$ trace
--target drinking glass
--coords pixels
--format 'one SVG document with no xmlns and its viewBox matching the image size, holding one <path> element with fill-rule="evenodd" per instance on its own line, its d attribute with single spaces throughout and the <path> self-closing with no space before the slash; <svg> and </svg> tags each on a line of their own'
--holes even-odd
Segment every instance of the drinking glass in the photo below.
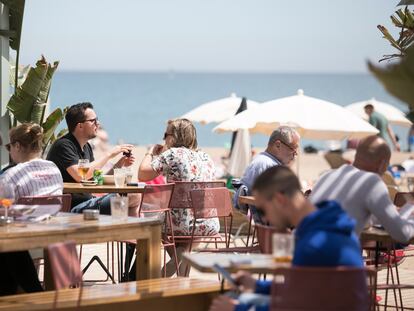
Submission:
<svg viewBox="0 0 414 311">
<path fill-rule="evenodd" d="M 293 234 L 274 233 L 276 234 L 273 234 L 273 257 L 276 262 L 291 262 L 293 256 L 294 246 L 294 238 Z"/>
<path fill-rule="evenodd" d="M 116 168 L 118 169 L 114 169 L 114 178 L 115 186 L 118 187 L 123 187 L 125 184 L 126 175 L 124 169 L 120 168 Z"/>
<path fill-rule="evenodd" d="M 125 184 L 131 183 L 132 181 L 133 173 L 131 169 L 129 168 L 122 168 L 124 169 L 125 177 Z"/>
<path fill-rule="evenodd" d="M 15 198 L 14 188 L 9 184 L 6 183 L 0 179 L 0 204 L 3 208 L 4 206 L 5 213 L 3 217 L 1 219 L 1 223 L 4 224 L 11 223 L 12 219 L 8 217 L 8 211 L 14 202 Z"/>
<path fill-rule="evenodd" d="M 110 198 L 111 216 L 114 218 L 122 220 L 127 220 L 128 216 L 128 197 L 126 196 L 115 196 Z"/>
<path fill-rule="evenodd" d="M 87 159 L 79 159 L 78 164 L 78 173 L 81 177 L 81 181 L 85 181 L 87 180 L 86 177 L 87 174 L 89 169 L 89 160 Z"/>
</svg>

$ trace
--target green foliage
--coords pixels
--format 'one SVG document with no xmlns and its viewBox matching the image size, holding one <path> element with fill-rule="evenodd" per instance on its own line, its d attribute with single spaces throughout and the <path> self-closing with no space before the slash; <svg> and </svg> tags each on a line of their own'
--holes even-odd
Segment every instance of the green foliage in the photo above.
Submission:
<svg viewBox="0 0 414 311">
<path fill-rule="evenodd" d="M 16 88 L 14 93 L 7 104 L 7 108 L 11 113 L 15 121 L 20 123 L 27 122 L 33 122 L 41 125 L 44 130 L 44 137 L 43 142 L 45 151 L 48 144 L 53 142 L 56 138 L 54 134 L 55 130 L 63 119 L 66 113 L 66 107 L 63 111 L 59 107 L 55 110 L 45 119 L 45 112 L 50 91 L 53 76 L 58 66 L 59 62 L 54 62 L 53 65 L 47 62 L 43 55 L 40 60 L 36 62 L 36 66 L 30 68 L 26 78 L 22 85 Z"/>
<path fill-rule="evenodd" d="M 388 65 L 387 67 L 383 68 L 376 66 L 371 63 L 368 64 L 370 71 L 377 77 L 387 90 L 390 93 L 409 105 L 410 110 L 414 110 L 414 45 L 408 48 L 405 53 L 405 57 L 401 59 L 401 61 L 397 63 Z"/>
<path fill-rule="evenodd" d="M 412 5 L 414 4 L 414 0 L 401 0 L 399 4 L 398 5 L 398 6 L 405 5 Z"/>
<path fill-rule="evenodd" d="M 408 9 L 408 5 L 404 9 L 400 9 L 395 12 L 390 18 L 395 27 L 399 28 L 399 34 L 398 38 L 394 38 L 389 32 L 387 28 L 381 25 L 376 26 L 382 32 L 383 36 L 398 52 L 390 55 L 384 55 L 383 59 L 379 60 L 382 61 L 405 56 L 407 49 L 413 44 L 414 40 L 414 14 Z M 400 4 L 403 2 L 414 2 L 414 0 L 410 1 L 401 1 Z"/>
</svg>

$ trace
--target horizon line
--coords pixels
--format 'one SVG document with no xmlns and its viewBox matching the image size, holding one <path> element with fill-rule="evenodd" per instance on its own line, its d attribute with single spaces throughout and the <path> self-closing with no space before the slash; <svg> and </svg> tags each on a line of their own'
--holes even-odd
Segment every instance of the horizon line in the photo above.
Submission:
<svg viewBox="0 0 414 311">
<path fill-rule="evenodd" d="M 297 75 L 297 74 L 304 75 L 312 75 L 316 74 L 321 75 L 371 75 L 370 71 L 252 71 L 248 70 L 244 71 L 234 71 L 230 70 L 226 71 L 202 70 L 138 70 L 132 70 L 120 69 L 116 70 L 106 69 L 61 69 L 56 72 L 73 73 L 127 73 L 132 74 L 136 73 L 147 74 L 167 74 L 171 75 L 180 74 L 270 74 L 268 75 L 274 74 Z"/>
</svg>

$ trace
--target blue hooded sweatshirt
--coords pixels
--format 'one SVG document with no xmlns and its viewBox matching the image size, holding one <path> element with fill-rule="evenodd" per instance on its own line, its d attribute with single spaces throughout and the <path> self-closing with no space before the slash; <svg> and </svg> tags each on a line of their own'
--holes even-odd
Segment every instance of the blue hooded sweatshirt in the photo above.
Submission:
<svg viewBox="0 0 414 311">
<path fill-rule="evenodd" d="M 354 231 L 355 224 L 355 220 L 351 219 L 336 201 L 324 201 L 316 205 L 317 209 L 302 220 L 296 229 L 295 234 L 295 249 L 292 264 L 295 266 L 318 266 L 325 267 L 340 266 L 363 267 L 363 261 L 359 241 Z M 271 282 L 267 281 L 257 281 L 256 286 L 256 293 L 270 295 Z M 252 306 L 243 304 L 240 304 L 234 309 L 238 311 L 247 310 Z M 256 307 L 256 310 L 268 310 L 268 305 L 264 306 Z"/>
</svg>

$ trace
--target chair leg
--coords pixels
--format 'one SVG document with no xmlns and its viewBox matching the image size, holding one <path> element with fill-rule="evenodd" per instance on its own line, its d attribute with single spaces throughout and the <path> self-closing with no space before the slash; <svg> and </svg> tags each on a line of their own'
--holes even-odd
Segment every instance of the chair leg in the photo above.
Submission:
<svg viewBox="0 0 414 311">
<path fill-rule="evenodd" d="M 116 283 L 113 277 L 108 269 L 103 263 L 101 259 L 96 255 L 94 256 L 93 256 L 89 262 L 82 271 L 82 274 L 85 274 L 88 269 L 94 261 L 97 261 L 98 263 L 107 275 L 112 281 L 114 284 Z"/>
</svg>

